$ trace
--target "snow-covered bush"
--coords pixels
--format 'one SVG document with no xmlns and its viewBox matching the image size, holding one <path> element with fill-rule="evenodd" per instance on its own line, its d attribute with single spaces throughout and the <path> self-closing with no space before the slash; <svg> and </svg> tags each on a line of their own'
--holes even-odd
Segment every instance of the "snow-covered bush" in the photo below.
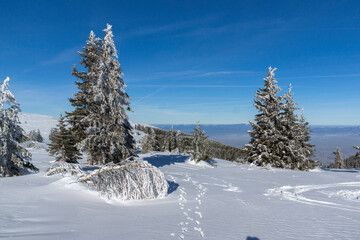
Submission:
<svg viewBox="0 0 360 240">
<path fill-rule="evenodd" d="M 109 163 L 92 173 L 80 179 L 83 182 L 91 181 L 103 197 L 110 199 L 115 198 L 125 201 L 126 200 L 139 200 L 160 198 L 166 196 L 168 191 L 169 186 L 163 173 L 157 168 L 148 163 L 148 162 L 133 158 L 135 160 L 130 160 L 131 158 L 124 161 L 119 164 Z"/>
</svg>

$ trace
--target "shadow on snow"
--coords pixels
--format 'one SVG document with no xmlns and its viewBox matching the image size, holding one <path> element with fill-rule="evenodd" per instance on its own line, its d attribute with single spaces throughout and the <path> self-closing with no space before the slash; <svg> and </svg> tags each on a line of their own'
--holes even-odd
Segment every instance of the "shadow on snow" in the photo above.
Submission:
<svg viewBox="0 0 360 240">
<path fill-rule="evenodd" d="M 168 191 L 167 193 L 170 194 L 176 191 L 179 186 L 180 185 L 175 182 L 169 181 L 167 181 L 169 186 Z"/>
<path fill-rule="evenodd" d="M 360 171 L 360 169 L 336 169 L 322 168 L 322 170 L 330 172 L 339 172 L 354 173 L 359 173 Z"/>
<path fill-rule="evenodd" d="M 176 155 L 155 155 L 153 156 L 144 158 L 144 160 L 148 162 L 152 165 L 156 167 L 161 167 L 167 165 L 171 165 L 177 163 L 183 163 L 190 158 L 188 157 L 190 156 Z"/>
</svg>

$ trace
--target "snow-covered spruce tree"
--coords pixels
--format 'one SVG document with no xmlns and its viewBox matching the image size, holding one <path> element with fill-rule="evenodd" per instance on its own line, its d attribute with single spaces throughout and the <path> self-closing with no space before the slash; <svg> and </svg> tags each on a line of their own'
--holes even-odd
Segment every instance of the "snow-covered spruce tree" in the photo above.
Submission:
<svg viewBox="0 0 360 240">
<path fill-rule="evenodd" d="M 176 149 L 177 147 L 177 141 L 176 137 L 177 133 L 174 130 L 172 125 L 170 131 L 168 131 L 165 137 L 163 148 L 164 151 L 166 151 L 170 152 Z"/>
<path fill-rule="evenodd" d="M 192 139 L 192 153 L 191 151 L 192 156 L 191 160 L 196 162 L 197 163 L 201 160 L 208 160 L 210 159 L 207 153 L 207 137 L 204 131 L 202 131 L 200 127 L 199 122 L 197 122 L 196 126 L 193 132 Z"/>
<path fill-rule="evenodd" d="M 149 128 L 149 132 L 148 133 L 144 138 L 143 142 L 142 151 L 143 153 L 147 153 L 153 151 L 160 151 L 160 145 L 157 137 L 155 133 L 153 128 Z"/>
<path fill-rule="evenodd" d="M 299 142 L 298 130 L 299 128 L 297 114 L 296 116 L 295 112 L 298 108 L 295 106 L 297 105 L 294 101 L 293 97 L 293 93 L 291 91 L 291 84 L 290 84 L 288 92 L 284 95 L 285 103 L 283 106 L 283 112 L 281 113 L 282 119 L 281 117 L 282 123 L 281 123 L 283 135 L 285 136 L 284 141 L 284 147 L 282 153 L 282 160 L 285 165 L 285 168 L 290 168 L 295 169 L 299 168 L 300 163 L 300 159 L 302 154 Z"/>
<path fill-rule="evenodd" d="M 31 130 L 28 135 L 30 141 L 41 142 L 43 142 L 43 137 L 42 137 L 39 129 L 37 130 Z"/>
<path fill-rule="evenodd" d="M 113 34 L 111 29 L 111 25 L 108 24 L 105 30 L 104 38 L 101 42 L 101 47 L 99 53 L 98 70 L 93 85 L 90 86 L 89 95 L 88 113 L 84 120 L 87 126 L 86 131 L 87 135 L 81 143 L 82 149 L 88 153 L 88 160 L 89 164 L 103 165 L 109 162 L 117 163 L 122 161 L 131 156 L 136 156 L 134 140 L 131 134 L 132 128 L 128 120 L 125 108 L 130 111 L 130 98 L 124 89 L 126 86 L 122 78 L 123 74 L 117 59 L 118 58 L 113 39 Z"/>
<path fill-rule="evenodd" d="M 73 95 L 73 98 L 69 98 L 70 103 L 75 109 L 71 112 L 66 112 L 66 118 L 70 125 L 70 129 L 77 137 L 76 142 L 78 143 L 82 141 L 86 136 L 86 131 L 88 124 L 84 119 L 89 113 L 88 107 L 94 96 L 90 96 L 90 89 L 94 84 L 98 78 L 100 73 L 99 66 L 99 59 L 102 51 L 101 48 L 101 43 L 100 39 L 96 37 L 93 31 L 91 31 L 85 47 L 83 47 L 83 52 L 78 52 L 81 57 L 81 64 L 85 70 L 80 72 L 77 69 L 74 64 L 73 68 L 72 75 L 76 77 L 79 81 L 75 81 L 78 88 L 78 92 Z"/>
<path fill-rule="evenodd" d="M 300 117 L 298 133 L 298 137 L 301 148 L 302 156 L 302 168 L 306 168 L 304 169 L 298 169 L 303 170 L 313 168 L 317 165 L 318 165 L 315 161 L 310 159 L 314 154 L 315 150 L 314 147 L 316 146 L 309 143 L 311 142 L 309 142 L 311 138 L 310 136 L 311 132 L 309 125 L 304 116 L 304 110 L 302 107 Z"/>
<path fill-rule="evenodd" d="M 22 175 L 21 171 L 24 170 L 38 171 L 38 169 L 30 162 L 31 158 L 31 154 L 23 147 L 19 144 L 27 140 L 27 138 L 23 130 L 20 126 L 18 115 L 20 111 L 19 105 L 16 101 L 14 95 L 10 92 L 8 83 L 10 79 L 7 77 L 1 85 L 0 110 L 0 176 L 3 177 L 19 175 Z"/>
<path fill-rule="evenodd" d="M 345 167 L 345 163 L 344 159 L 343 159 L 339 148 L 337 148 L 335 152 L 333 152 L 335 155 L 335 159 L 334 159 L 335 161 L 333 167 L 334 165 L 334 168 L 340 169 L 344 169 Z"/>
<path fill-rule="evenodd" d="M 286 167 L 286 164 L 283 160 L 286 138 L 283 134 L 283 125 L 282 127 L 283 120 L 281 114 L 284 107 L 283 100 L 285 96 L 277 96 L 281 89 L 277 86 L 277 82 L 274 77 L 276 68 L 272 68 L 270 67 L 266 78 L 264 78 L 264 88 L 261 88 L 257 91 L 254 106 L 258 109 L 259 113 L 255 117 L 255 121 L 250 123 L 254 131 L 249 131 L 250 138 L 250 144 L 245 145 L 244 151 L 246 160 L 251 163 L 261 166 L 265 166 L 269 164 L 275 167 Z"/>
<path fill-rule="evenodd" d="M 299 120 L 295 112 L 299 108 L 297 108 L 293 98 L 293 94 L 291 91 L 291 84 L 288 91 L 285 95 L 285 104 L 283 105 L 282 120 L 282 130 L 284 138 L 283 139 L 284 147 L 282 153 L 282 160 L 285 165 L 285 168 L 304 170 L 310 169 L 314 167 L 315 162 L 309 159 L 313 152 L 312 145 L 307 142 L 311 139 L 310 138 L 308 123 L 304 120 L 303 111 L 301 115 L 301 120 Z"/>
<path fill-rule="evenodd" d="M 78 163 L 77 159 L 80 159 L 80 153 L 76 146 L 76 136 L 68 129 L 66 127 L 65 121 L 63 116 L 60 116 L 59 121 L 56 128 L 53 130 L 51 138 L 49 137 L 51 142 L 48 147 L 47 151 L 48 151 L 50 156 L 55 156 L 56 161 L 63 161 L 69 163 Z"/>
</svg>

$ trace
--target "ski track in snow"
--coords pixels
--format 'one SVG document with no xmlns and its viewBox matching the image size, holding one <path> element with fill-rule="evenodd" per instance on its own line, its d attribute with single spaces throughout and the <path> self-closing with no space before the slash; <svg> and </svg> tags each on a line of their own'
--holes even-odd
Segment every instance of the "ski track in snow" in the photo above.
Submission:
<svg viewBox="0 0 360 240">
<path fill-rule="evenodd" d="M 347 201 L 355 202 L 360 204 L 360 182 L 344 182 L 342 183 L 314 185 L 290 186 L 283 186 L 279 188 L 269 189 L 266 191 L 265 196 L 271 196 L 280 197 L 287 200 L 294 201 L 302 203 L 307 204 L 326 207 L 360 213 L 360 206 L 346 205 Z M 337 203 L 335 200 L 339 198 L 342 200 L 341 203 Z M 317 199 L 320 192 L 320 197 L 323 197 L 327 199 Z M 304 196 L 307 195 L 314 195 L 315 192 L 315 196 Z"/>
</svg>

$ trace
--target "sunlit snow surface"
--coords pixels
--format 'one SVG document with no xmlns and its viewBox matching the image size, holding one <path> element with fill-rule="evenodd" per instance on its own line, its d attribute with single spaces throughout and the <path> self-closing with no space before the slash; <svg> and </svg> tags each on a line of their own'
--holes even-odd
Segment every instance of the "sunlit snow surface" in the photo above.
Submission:
<svg viewBox="0 0 360 240">
<path fill-rule="evenodd" d="M 187 161 L 189 156 L 177 155 L 167 155 L 162 153 L 142 155 L 143 158 L 162 170 L 170 184 L 169 196 L 161 199 L 146 201 L 121 202 L 116 200 L 108 201 L 100 197 L 97 192 L 83 184 L 75 183 L 73 179 L 59 176 L 43 177 L 52 159 L 41 149 L 32 151 L 34 164 L 40 168 L 40 173 L 17 177 L 0 179 L 0 238 L 27 239 L 238 239 L 253 237 L 260 239 L 360 239 L 360 172 L 356 170 L 346 171 L 325 171 L 303 172 L 277 169 L 269 170 L 254 168 L 221 160 L 217 160 L 216 168 L 205 165 L 195 165 Z"/>
<path fill-rule="evenodd" d="M 218 159 L 215 168 L 205 164 L 195 165 L 188 161 L 189 156 L 158 153 L 141 155 L 141 157 L 162 170 L 171 188 L 167 197 L 155 200 L 123 202 L 101 198 L 95 190 L 77 182 L 73 179 L 56 175 L 48 177 L 43 176 L 53 159 L 42 149 L 33 150 L 33 163 L 40 169 L 39 173 L 18 177 L 0 178 L 0 239 L 32 239 L 36 240 L 49 239 L 152 239 L 156 240 L 187 239 L 307 239 L 360 239 L 360 170 L 339 170 L 327 171 L 319 169 L 309 172 L 305 172 L 275 169 L 267 170 L 255 167 L 248 170 L 248 165 L 240 165 Z"/>
</svg>

